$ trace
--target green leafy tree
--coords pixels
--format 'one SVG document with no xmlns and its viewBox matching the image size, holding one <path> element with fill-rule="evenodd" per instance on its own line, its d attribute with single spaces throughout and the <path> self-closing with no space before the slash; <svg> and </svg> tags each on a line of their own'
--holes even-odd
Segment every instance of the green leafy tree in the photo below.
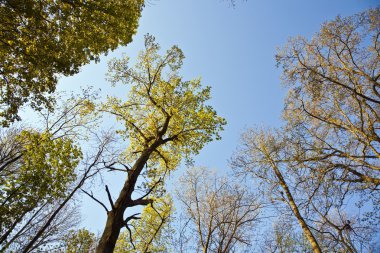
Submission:
<svg viewBox="0 0 380 253">
<path fill-rule="evenodd" d="M 72 75 L 79 72 L 80 67 L 92 60 L 99 60 L 100 54 L 113 50 L 120 45 L 125 45 L 132 41 L 132 36 L 136 31 L 144 0 L 112 0 L 108 1 L 52 0 L 37 1 L 33 0 L 6 0 L 0 2 L 0 63 L 0 115 L 3 127 L 20 118 L 18 112 L 21 106 L 30 101 L 32 108 L 39 109 L 44 106 L 52 109 L 51 98 L 46 94 L 54 92 L 57 82 L 57 78 L 61 75 Z"/>
<path fill-rule="evenodd" d="M 158 55 L 159 45 L 154 41 L 154 37 L 148 35 L 145 39 L 145 50 L 140 53 L 135 69 L 127 67 L 128 59 L 115 60 L 110 63 L 110 69 L 109 78 L 113 84 L 120 82 L 130 85 L 129 99 L 125 102 L 117 98 L 110 98 L 104 106 L 104 110 L 116 115 L 116 119 L 124 124 L 125 129 L 118 132 L 122 137 L 129 140 L 129 147 L 126 151 L 124 159 L 133 165 L 126 168 L 127 178 L 114 204 L 111 202 L 112 209 L 107 214 L 107 222 L 96 252 L 109 252 L 113 251 L 121 229 L 125 223 L 124 213 L 127 208 L 139 205 L 147 205 L 153 203 L 153 199 L 148 198 L 149 193 L 159 184 L 163 182 L 166 175 L 177 167 L 183 158 L 190 158 L 192 154 L 197 154 L 204 145 L 215 138 L 220 139 L 218 133 L 225 123 L 224 119 L 218 116 L 213 108 L 205 103 L 210 99 L 210 87 L 202 88 L 200 79 L 185 81 L 179 74 L 184 56 L 182 52 L 177 46 L 173 46 L 162 56 Z M 146 185 L 147 193 L 135 200 L 132 196 L 136 189 L 136 183 L 144 171 L 150 180 Z"/>
</svg>

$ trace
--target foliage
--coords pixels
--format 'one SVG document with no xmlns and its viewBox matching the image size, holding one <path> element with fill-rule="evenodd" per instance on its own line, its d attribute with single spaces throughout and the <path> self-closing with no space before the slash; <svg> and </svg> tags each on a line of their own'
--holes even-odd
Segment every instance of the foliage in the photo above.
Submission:
<svg viewBox="0 0 380 253">
<path fill-rule="evenodd" d="M 66 235 L 64 249 L 62 252 L 69 253 L 87 253 L 94 252 L 95 250 L 96 242 L 96 238 L 95 234 L 85 229 L 80 229 L 76 231 L 72 230 Z"/>
<path fill-rule="evenodd" d="M 93 100 L 97 96 L 89 90 L 85 90 L 83 95 L 61 96 L 58 100 L 54 112 L 45 109 L 38 113 L 36 119 L 40 124 L 39 130 L 22 127 L 3 130 L 0 143 L 0 198 L 1 226 L 0 243 L 2 251 L 11 250 L 18 252 L 29 252 L 34 250 L 49 251 L 53 249 L 62 242 L 67 231 L 78 224 L 77 206 L 73 204 L 76 193 L 80 189 L 105 166 L 113 162 L 119 154 L 112 146 L 114 139 L 108 132 L 100 133 L 96 127 L 100 115 L 92 111 L 95 107 Z M 85 142 L 87 146 L 81 145 Z"/>
<path fill-rule="evenodd" d="M 0 210 L 2 219 L 1 228 L 1 232 L 8 230 L 13 223 L 23 216 L 27 212 L 32 210 L 42 203 L 51 202 L 65 196 L 67 188 L 76 178 L 75 169 L 82 155 L 80 149 L 69 139 L 55 139 L 47 132 L 40 133 L 32 131 L 23 130 L 17 135 L 13 141 L 21 143 L 22 149 L 19 164 L 11 164 L 12 167 L 2 171 L 0 188 L 2 205 Z"/>
<path fill-rule="evenodd" d="M 158 138 L 162 138 L 166 143 L 156 149 L 154 154 L 150 156 L 149 163 L 152 168 L 156 166 L 171 170 L 177 166 L 183 156 L 188 158 L 193 153 L 197 154 L 204 144 L 212 140 L 213 136 L 220 138 L 218 134 L 225 122 L 222 118 L 218 116 L 211 106 L 205 104 L 210 98 L 210 87 L 202 88 L 200 79 L 184 81 L 179 73 L 184 57 L 182 51 L 175 45 L 162 56 L 158 54 L 160 48 L 152 36 L 147 35 L 145 39 L 145 52 L 141 52 L 134 69 L 128 67 L 128 58 L 110 61 L 109 79 L 113 85 L 119 82 L 130 85 L 130 89 L 127 102 L 123 102 L 115 97 L 110 97 L 104 109 L 117 116 L 117 120 L 124 122 L 125 129 L 118 132 L 131 143 L 126 153 L 127 161 L 134 161 L 141 152 Z M 167 67 L 167 73 L 164 72 Z"/>
<path fill-rule="evenodd" d="M 0 21 L 2 25 L 0 29 L 0 101 L 1 115 L 3 127 L 20 118 L 17 111 L 26 103 L 30 101 L 33 108 L 38 109 L 45 107 L 52 109 L 52 101 L 47 94 L 55 91 L 57 79 L 60 75 L 72 75 L 78 72 L 80 67 L 92 60 L 99 60 L 100 54 L 113 50 L 120 45 L 125 45 L 132 41 L 132 36 L 136 31 L 139 19 L 144 2 L 139 0 L 84 1 L 78 0 L 47 0 L 41 1 L 27 0 L 23 1 L 13 0 L 6 0 L 0 2 Z"/>
</svg>

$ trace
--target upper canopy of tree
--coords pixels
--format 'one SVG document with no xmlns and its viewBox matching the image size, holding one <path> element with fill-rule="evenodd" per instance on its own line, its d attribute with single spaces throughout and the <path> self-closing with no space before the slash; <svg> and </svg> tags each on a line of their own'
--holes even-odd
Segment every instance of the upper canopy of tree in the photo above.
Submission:
<svg viewBox="0 0 380 253">
<path fill-rule="evenodd" d="M 105 53 L 109 50 L 113 50 L 119 45 L 125 45 L 132 41 L 132 36 L 136 31 L 144 0 L 111 0 L 107 1 L 57 0 L 45 0 L 41 1 L 29 0 L 6 0 L 0 2 L 0 97 L 0 115 L 3 125 L 7 125 L 11 122 L 20 119 L 18 112 L 21 106 L 29 101 L 35 110 L 45 106 L 50 107 L 51 103 L 47 95 L 55 90 L 58 75 L 72 75 L 78 72 L 80 67 L 92 60 L 98 60 L 100 54 Z"/>
<path fill-rule="evenodd" d="M 175 169 L 182 158 L 189 158 L 191 154 L 197 154 L 203 147 L 207 143 L 214 139 L 220 139 L 219 133 L 227 122 L 222 117 L 218 116 L 216 112 L 207 102 L 210 98 L 210 87 L 203 88 L 199 78 L 185 81 L 179 74 L 184 56 L 182 50 L 175 46 L 166 51 L 165 55 L 159 55 L 160 46 L 155 41 L 153 36 L 147 35 L 145 39 L 145 50 L 141 52 L 134 68 L 128 67 L 128 58 L 110 61 L 109 81 L 114 84 L 118 82 L 129 84 L 131 88 L 126 102 L 114 97 L 109 97 L 108 102 L 104 105 L 104 109 L 117 116 L 117 120 L 124 122 L 126 129 L 119 132 L 122 136 L 131 140 L 127 156 L 130 161 L 136 160 L 144 150 L 153 145 L 160 144 L 155 149 L 154 153 L 150 155 L 149 161 L 152 168 L 159 167 L 165 169 Z"/>
<path fill-rule="evenodd" d="M 278 63 L 283 67 L 283 79 L 290 87 L 285 109 L 284 116 L 288 124 L 286 132 L 291 133 L 287 146 L 293 149 L 293 158 L 306 167 L 315 168 L 318 173 L 328 173 L 334 180 L 358 183 L 363 187 L 380 185 L 379 163 L 380 153 L 380 81 L 380 8 L 376 8 L 345 18 L 338 17 L 333 21 L 324 24 L 319 32 L 309 41 L 303 37 L 294 38 L 281 50 L 277 56 Z"/>
</svg>

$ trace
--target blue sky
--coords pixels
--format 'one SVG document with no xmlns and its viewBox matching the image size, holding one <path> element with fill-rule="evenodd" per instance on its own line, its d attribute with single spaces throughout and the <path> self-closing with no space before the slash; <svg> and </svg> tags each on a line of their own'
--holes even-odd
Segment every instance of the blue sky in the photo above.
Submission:
<svg viewBox="0 0 380 253">
<path fill-rule="evenodd" d="M 224 172 L 228 171 L 228 161 L 239 142 L 239 137 L 243 130 L 255 125 L 276 127 L 281 124 L 281 112 L 286 91 L 281 85 L 280 78 L 281 70 L 276 68 L 275 58 L 276 48 L 284 45 L 289 37 L 300 35 L 310 38 L 314 32 L 318 31 L 321 24 L 339 15 L 348 16 L 379 4 L 374 0 L 320 0 L 316 1 L 298 0 L 268 0 L 262 1 L 246 0 L 236 0 L 237 4 L 235 8 L 231 7 L 227 0 L 150 0 L 143 12 L 138 31 L 132 43 L 126 47 L 122 47 L 102 58 L 100 63 L 86 65 L 78 75 L 60 79 L 59 90 L 79 90 L 80 86 L 91 85 L 102 90 L 102 94 L 126 94 L 126 87 L 112 88 L 106 81 L 107 61 L 114 57 L 120 57 L 124 53 L 131 57 L 132 64 L 138 52 L 143 46 L 143 38 L 146 33 L 153 34 L 164 50 L 175 44 L 183 50 L 186 57 L 182 73 L 185 78 L 202 77 L 203 84 L 212 86 L 212 97 L 211 103 L 221 116 L 226 118 L 228 124 L 222 134 L 222 140 L 207 145 L 195 159 L 196 165 L 212 167 Z M 84 218 L 83 225 L 96 232 L 104 227 L 106 215 L 103 209 L 91 200 L 85 199 L 82 205 Z M 113 178 L 108 180 L 115 197 L 121 187 L 123 180 Z M 98 194 L 104 196 L 104 190 L 100 189 Z"/>
</svg>

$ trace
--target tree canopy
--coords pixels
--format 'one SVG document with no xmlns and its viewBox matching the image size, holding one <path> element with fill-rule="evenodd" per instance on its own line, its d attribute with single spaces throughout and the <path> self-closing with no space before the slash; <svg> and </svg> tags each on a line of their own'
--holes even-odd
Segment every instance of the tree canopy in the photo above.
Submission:
<svg viewBox="0 0 380 253">
<path fill-rule="evenodd" d="M 92 60 L 98 61 L 100 55 L 116 48 L 120 45 L 125 45 L 132 41 L 132 35 L 136 32 L 144 1 L 136 0 L 122 0 L 100 1 L 61 0 L 57 1 L 51 0 L 36 1 L 32 0 L 21 1 L 15 0 L 0 1 L 0 62 L 0 115 L 3 127 L 20 118 L 19 110 L 23 105 L 29 102 L 33 108 L 38 109 L 45 107 L 52 109 L 52 98 L 48 94 L 54 92 L 60 75 L 69 76 L 79 72 L 80 67 Z"/>
<path fill-rule="evenodd" d="M 379 135 L 380 77 L 380 44 L 379 40 L 380 32 L 380 9 L 376 8 L 347 18 L 339 18 L 323 25 L 320 31 L 309 41 L 302 37 L 293 39 L 277 54 L 278 63 L 283 67 L 283 79 L 290 88 L 286 102 L 284 116 L 288 124 L 288 129 L 292 129 L 293 146 L 302 153 L 294 154 L 305 166 L 324 169 L 316 170 L 335 180 L 343 180 L 359 187 L 372 188 L 380 185 L 379 164 L 380 153 L 379 148 L 380 139 Z"/>
<path fill-rule="evenodd" d="M 185 55 L 177 44 L 164 51 L 151 34 L 145 35 L 143 48 L 132 65 L 128 56 L 113 59 L 109 62 L 107 80 L 126 94 L 104 95 L 86 87 L 81 94 L 64 95 L 55 91 L 59 77 L 76 75 L 86 63 L 99 61 L 101 55 L 129 43 L 136 32 L 142 10 L 146 2 L 142 0 L 2 0 L 0 4 L 0 140 L 0 252 L 78 252 L 115 253 L 214 252 L 315 252 L 366 253 L 378 251 L 380 226 L 380 7 L 375 8 L 347 17 L 338 17 L 322 24 L 321 29 L 310 38 L 299 36 L 291 38 L 277 51 L 276 60 L 282 71 L 282 80 L 287 90 L 280 127 L 251 127 L 243 133 L 240 145 L 230 161 L 232 171 L 212 171 L 205 167 L 195 166 L 194 158 L 209 143 L 220 138 L 226 122 L 211 104 L 211 86 L 204 86 L 202 78 L 187 79 L 183 73 Z M 102 233 L 79 227 L 79 209 L 82 196 L 96 202 L 106 218 Z M 31 110 L 33 119 L 28 123 L 18 123 L 23 108 Z M 176 170 L 184 167 L 188 168 L 178 179 L 171 177 Z M 240 107 L 239 112 L 245 117 L 252 112 L 252 108 Z M 229 93 L 223 101 L 230 107 L 231 97 Z M 228 1 L 233 8 L 238 1 Z"/>
</svg>

